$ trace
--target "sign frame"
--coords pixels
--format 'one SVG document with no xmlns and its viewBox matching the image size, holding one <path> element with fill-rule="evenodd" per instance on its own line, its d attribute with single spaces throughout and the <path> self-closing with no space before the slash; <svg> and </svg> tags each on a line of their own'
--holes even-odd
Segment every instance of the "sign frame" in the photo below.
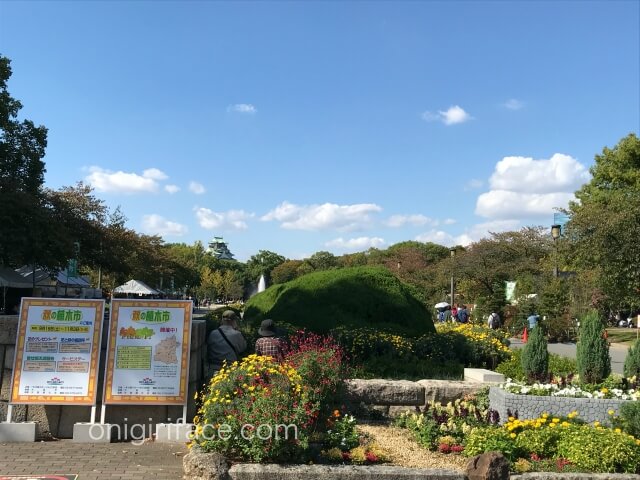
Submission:
<svg viewBox="0 0 640 480">
<path fill-rule="evenodd" d="M 140 299 L 118 299 L 114 298 L 111 303 L 110 310 L 109 333 L 107 344 L 107 351 L 104 374 L 103 398 L 102 402 L 103 406 L 110 405 L 178 405 L 183 406 L 187 404 L 189 399 L 188 392 L 192 320 L 193 304 L 192 300 Z M 183 308 L 184 316 L 182 332 L 181 357 L 183 367 L 180 376 L 180 394 L 176 396 L 123 395 L 113 395 L 111 391 L 113 386 L 113 379 L 116 357 L 117 336 L 119 327 L 118 323 L 120 311 L 120 307 L 163 308 Z"/>
<path fill-rule="evenodd" d="M 102 337 L 102 328 L 104 320 L 105 303 L 104 299 L 43 298 L 39 297 L 23 297 L 21 303 L 11 382 L 11 393 L 9 401 L 10 405 L 24 404 L 89 406 L 96 406 L 99 375 L 99 365 Z M 90 355 L 88 395 L 84 397 L 59 395 L 20 395 L 20 380 L 22 376 L 22 365 L 25 352 L 26 334 L 29 306 L 72 307 L 96 307 L 96 317 L 94 324 Z"/>
</svg>

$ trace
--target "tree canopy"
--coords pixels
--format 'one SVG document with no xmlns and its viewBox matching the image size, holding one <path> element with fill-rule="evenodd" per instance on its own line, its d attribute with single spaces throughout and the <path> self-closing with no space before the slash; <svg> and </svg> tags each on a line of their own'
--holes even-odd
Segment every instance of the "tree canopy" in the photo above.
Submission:
<svg viewBox="0 0 640 480">
<path fill-rule="evenodd" d="M 597 285 L 605 295 L 607 303 L 613 306 L 625 306 L 636 307 L 640 306 L 640 203 L 640 139 L 633 133 L 624 138 L 613 148 L 604 148 L 602 154 L 595 156 L 595 163 L 591 168 L 592 180 L 576 192 L 577 201 L 571 203 L 569 208 L 570 220 L 567 225 L 567 255 L 571 264 L 577 269 L 597 271 Z"/>
</svg>

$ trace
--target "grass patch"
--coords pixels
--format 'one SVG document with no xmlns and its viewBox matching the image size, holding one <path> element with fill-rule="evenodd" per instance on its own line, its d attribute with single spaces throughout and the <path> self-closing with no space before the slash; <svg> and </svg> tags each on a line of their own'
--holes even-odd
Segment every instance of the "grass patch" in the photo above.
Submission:
<svg viewBox="0 0 640 480">
<path fill-rule="evenodd" d="M 635 341 L 636 341 L 638 334 L 638 329 L 634 328 L 609 328 L 606 329 L 608 336 L 608 341 L 612 343 L 620 343 L 629 345 Z"/>
</svg>

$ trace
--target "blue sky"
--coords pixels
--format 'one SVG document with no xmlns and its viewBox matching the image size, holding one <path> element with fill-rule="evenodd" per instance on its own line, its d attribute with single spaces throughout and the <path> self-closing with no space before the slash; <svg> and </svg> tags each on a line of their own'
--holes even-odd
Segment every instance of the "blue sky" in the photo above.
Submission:
<svg viewBox="0 0 640 480">
<path fill-rule="evenodd" d="M 25 104 L 21 115 L 49 128 L 46 183 L 51 189 L 85 180 L 110 207 L 120 205 L 135 230 L 161 234 L 166 241 L 191 243 L 222 235 L 240 261 L 265 248 L 296 259 L 324 249 L 339 254 L 416 239 L 450 245 L 479 239 L 488 232 L 552 223 L 554 207 L 564 207 L 575 189 L 589 179 L 588 168 L 604 146 L 614 146 L 625 134 L 640 132 L 640 1 L 505 2 L 168 2 L 5 2 L 0 2 L 0 53 L 12 59 L 11 94 Z"/>
</svg>

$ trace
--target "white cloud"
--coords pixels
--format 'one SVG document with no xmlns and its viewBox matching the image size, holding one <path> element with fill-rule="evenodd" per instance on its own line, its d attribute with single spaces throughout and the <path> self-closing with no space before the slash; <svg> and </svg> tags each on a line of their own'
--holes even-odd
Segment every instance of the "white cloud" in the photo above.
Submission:
<svg viewBox="0 0 640 480">
<path fill-rule="evenodd" d="M 179 189 L 181 188 L 176 185 L 174 185 L 168 184 L 170 185 L 165 185 L 164 190 L 171 194 L 172 194 L 176 193 L 181 190 Z"/>
<path fill-rule="evenodd" d="M 456 219 L 448 218 L 443 221 L 443 223 L 446 225 L 451 225 L 457 223 Z"/>
<path fill-rule="evenodd" d="M 205 187 L 201 184 L 197 182 L 193 181 L 192 180 L 189 184 L 189 189 L 192 193 L 200 195 L 200 194 L 204 194 L 206 191 Z"/>
<path fill-rule="evenodd" d="M 544 216 L 551 217 L 556 208 L 566 207 L 574 197 L 573 193 L 562 193 L 564 192 L 539 194 L 531 193 L 524 193 L 502 190 L 494 190 L 478 196 L 475 213 L 483 217 L 509 219 L 527 217 L 539 217 Z"/>
<path fill-rule="evenodd" d="M 159 180 L 158 181 L 167 179 L 168 177 L 165 173 L 160 170 L 156 168 L 151 168 L 143 171 L 143 177 L 155 180 Z"/>
<path fill-rule="evenodd" d="M 244 114 L 255 114 L 257 111 L 256 107 L 251 104 L 242 103 L 238 104 L 230 105 L 227 109 L 227 111 L 232 112 L 234 112 Z"/>
<path fill-rule="evenodd" d="M 110 192 L 122 194 L 132 194 L 144 192 L 154 192 L 158 191 L 159 187 L 157 180 L 166 179 L 167 177 L 163 172 L 157 169 L 153 168 L 145 170 L 142 175 L 120 171 L 115 172 L 95 166 L 89 168 L 89 174 L 85 179 L 96 191 L 103 192 Z"/>
<path fill-rule="evenodd" d="M 586 167 L 570 156 L 557 153 L 549 159 L 535 160 L 529 157 L 512 156 L 504 158 L 496 164 L 495 170 L 490 179 L 490 189 L 495 190 L 504 190 L 531 193 L 574 192 L 584 183 L 589 181 L 589 173 Z"/>
<path fill-rule="evenodd" d="M 170 221 L 159 215 L 155 214 L 145 215 L 142 221 L 142 228 L 145 233 L 163 236 L 181 236 L 187 233 L 188 229 L 186 226 L 176 222 Z"/>
<path fill-rule="evenodd" d="M 589 180 L 589 173 L 586 167 L 570 156 L 562 154 L 555 154 L 549 159 L 534 160 L 533 158 L 516 156 L 506 157 L 497 163 L 489 182 L 491 190 L 478 196 L 475 213 L 486 218 L 500 219 L 529 218 L 546 216 L 550 217 L 556 208 L 566 207 L 570 201 L 574 199 L 574 191 Z"/>
<path fill-rule="evenodd" d="M 510 110 L 518 110 L 523 108 L 525 104 L 521 101 L 513 98 L 508 100 L 502 106 Z"/>
<path fill-rule="evenodd" d="M 461 245 L 466 246 L 485 237 L 489 236 L 490 232 L 500 232 L 518 229 L 521 223 L 517 220 L 497 220 L 474 225 L 468 228 L 461 234 L 455 236 L 445 231 L 433 229 L 429 231 L 416 236 L 415 240 L 423 242 L 431 242 L 447 246 Z"/>
<path fill-rule="evenodd" d="M 210 230 L 214 229 L 227 230 L 243 230 L 248 228 L 246 221 L 254 216 L 254 214 L 245 212 L 242 210 L 231 210 L 227 212 L 215 212 L 207 208 L 199 207 L 201 208 L 196 207 L 195 210 L 196 217 L 200 226 L 205 229 Z"/>
<path fill-rule="evenodd" d="M 387 226 L 395 228 L 402 227 L 406 225 L 417 226 L 423 226 L 429 224 L 435 224 L 438 222 L 424 215 L 418 214 L 414 214 L 412 215 L 393 215 L 387 219 L 384 223 Z"/>
<path fill-rule="evenodd" d="M 377 237 L 368 237 L 364 236 L 359 238 L 344 239 L 340 237 L 325 243 L 325 247 L 334 248 L 346 251 L 362 251 L 373 247 L 378 248 L 384 245 L 385 243 L 384 239 Z"/>
<path fill-rule="evenodd" d="M 330 203 L 325 203 L 321 205 L 296 205 L 285 201 L 262 217 L 262 221 L 276 221 L 281 222 L 281 227 L 286 229 L 305 230 L 328 230 L 333 229 L 343 231 L 350 231 L 365 228 L 371 224 L 371 215 L 382 210 L 378 205 L 370 204 L 339 205 Z"/>
<path fill-rule="evenodd" d="M 482 187 L 484 183 L 482 180 L 476 179 L 470 179 L 466 184 L 464 188 L 464 190 L 468 191 L 469 190 L 473 190 L 478 189 Z"/>
<path fill-rule="evenodd" d="M 426 121 L 442 121 L 446 125 L 451 125 L 463 123 L 473 118 L 463 109 L 459 105 L 455 105 L 444 111 L 439 111 L 435 113 L 426 110 L 422 115 L 422 118 Z"/>
</svg>

